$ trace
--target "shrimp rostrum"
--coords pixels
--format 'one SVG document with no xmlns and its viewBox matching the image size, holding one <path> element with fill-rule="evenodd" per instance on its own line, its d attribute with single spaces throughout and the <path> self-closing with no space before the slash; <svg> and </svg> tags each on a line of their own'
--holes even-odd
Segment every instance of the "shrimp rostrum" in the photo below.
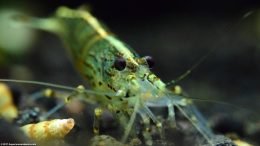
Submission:
<svg viewBox="0 0 260 146">
<path fill-rule="evenodd" d="M 167 88 L 166 84 L 149 69 L 154 65 L 151 56 L 141 57 L 131 48 L 120 40 L 110 32 L 94 17 L 87 10 L 77 9 L 76 10 L 63 7 L 59 7 L 56 12 L 55 15 L 49 18 L 39 18 L 27 17 L 27 19 L 21 19 L 25 26 L 31 27 L 51 32 L 59 36 L 64 43 L 76 67 L 82 75 L 89 83 L 95 91 L 115 94 L 103 95 L 96 95 L 94 98 L 89 96 L 83 97 L 89 100 L 93 100 L 99 104 L 95 111 L 94 133 L 99 134 L 99 126 L 98 122 L 104 109 L 109 110 L 115 117 L 125 131 L 120 141 L 124 142 L 128 141 L 130 136 L 135 136 L 136 132 L 134 126 L 138 116 L 142 122 L 143 127 L 141 132 L 146 145 L 152 145 L 153 141 L 150 132 L 151 125 L 154 125 L 159 133 L 163 133 L 163 125 L 159 117 L 150 110 L 154 107 L 166 107 L 168 112 L 166 120 L 174 127 L 175 119 L 175 113 L 174 109 L 177 109 L 183 116 L 187 118 L 208 143 L 212 145 L 212 139 L 214 135 L 199 112 L 193 104 L 191 100 L 175 93 L 171 90 Z"/>
</svg>

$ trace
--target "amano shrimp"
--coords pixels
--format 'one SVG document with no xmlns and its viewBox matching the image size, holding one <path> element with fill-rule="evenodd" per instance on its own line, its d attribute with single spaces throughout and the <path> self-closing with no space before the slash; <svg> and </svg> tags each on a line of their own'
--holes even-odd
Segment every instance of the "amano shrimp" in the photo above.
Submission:
<svg viewBox="0 0 260 146">
<path fill-rule="evenodd" d="M 151 129 L 151 125 L 155 125 L 158 133 L 163 133 L 163 124 L 160 118 L 149 109 L 155 107 L 167 107 L 168 114 L 166 119 L 170 124 L 174 128 L 175 120 L 175 108 L 179 110 L 191 123 L 206 140 L 209 144 L 213 145 L 212 139 L 216 136 L 207 125 L 203 117 L 193 104 L 191 100 L 175 93 L 167 88 L 166 84 L 149 69 L 153 66 L 153 59 L 149 56 L 141 57 L 129 46 L 120 40 L 108 30 L 94 17 L 87 10 L 77 9 L 76 10 L 63 7 L 59 7 L 54 16 L 47 18 L 38 18 L 26 17 L 22 20 L 25 26 L 31 27 L 47 31 L 55 34 L 59 36 L 65 45 L 77 69 L 91 86 L 93 90 L 108 93 L 113 92 L 115 95 L 105 95 L 85 96 L 86 99 L 94 101 L 98 103 L 99 107 L 95 109 L 95 118 L 93 132 L 99 135 L 99 123 L 100 117 L 105 109 L 113 113 L 120 125 L 124 129 L 124 133 L 121 139 L 122 142 L 126 142 L 130 136 L 136 136 L 136 132 L 133 128 L 138 114 L 143 124 L 142 135 L 146 145 L 153 145 L 153 139 L 150 133 Z"/>
</svg>

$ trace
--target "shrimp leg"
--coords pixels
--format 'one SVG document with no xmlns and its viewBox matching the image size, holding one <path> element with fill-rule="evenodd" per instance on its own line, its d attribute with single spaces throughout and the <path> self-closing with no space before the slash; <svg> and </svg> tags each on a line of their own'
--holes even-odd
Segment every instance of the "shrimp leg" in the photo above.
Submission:
<svg viewBox="0 0 260 146">
<path fill-rule="evenodd" d="M 181 103 L 175 102 L 175 105 L 180 112 L 189 120 L 192 124 L 201 134 L 207 141 L 210 144 L 212 144 L 212 140 L 215 136 L 215 135 L 207 125 L 206 121 L 203 116 L 199 113 L 197 108 L 195 107 L 191 101 L 186 99 L 186 100 L 185 100 L 180 101 L 184 103 Z M 187 105 L 182 105 L 185 104 Z"/>
<path fill-rule="evenodd" d="M 101 117 L 103 113 L 103 109 L 102 109 L 98 107 L 96 109 L 95 107 L 94 114 L 94 118 L 93 131 L 95 135 L 99 135 L 100 129 L 100 123 Z"/>
</svg>

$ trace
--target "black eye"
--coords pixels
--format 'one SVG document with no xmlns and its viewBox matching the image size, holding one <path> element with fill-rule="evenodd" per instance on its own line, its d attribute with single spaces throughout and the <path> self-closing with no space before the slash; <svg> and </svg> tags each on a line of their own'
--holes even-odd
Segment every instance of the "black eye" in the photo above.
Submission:
<svg viewBox="0 0 260 146">
<path fill-rule="evenodd" d="M 150 69 L 154 67 L 155 63 L 152 57 L 150 56 L 146 56 L 143 58 L 147 61 L 146 62 Z"/>
<path fill-rule="evenodd" d="M 126 62 L 124 58 L 120 57 L 118 59 L 117 57 L 114 63 L 114 67 L 118 70 L 121 71 L 125 69 L 126 65 Z"/>
</svg>

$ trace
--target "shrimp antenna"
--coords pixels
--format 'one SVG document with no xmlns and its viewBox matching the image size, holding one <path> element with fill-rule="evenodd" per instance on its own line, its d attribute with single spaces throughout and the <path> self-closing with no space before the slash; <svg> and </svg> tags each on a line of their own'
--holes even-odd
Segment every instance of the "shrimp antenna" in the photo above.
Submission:
<svg viewBox="0 0 260 146">
<path fill-rule="evenodd" d="M 203 102 L 207 102 L 211 103 L 218 104 L 226 106 L 229 106 L 235 109 L 237 109 L 249 112 L 255 115 L 258 115 L 259 117 L 259 113 L 256 112 L 251 110 L 246 107 L 237 106 L 237 105 L 230 103 L 222 101 L 209 99 L 197 98 L 186 96 L 184 96 L 185 98 L 189 100 Z"/>
<path fill-rule="evenodd" d="M 71 91 L 77 91 L 77 88 L 72 87 L 63 85 L 56 84 L 44 82 L 38 81 L 24 80 L 8 79 L 0 79 L 0 82 L 11 82 L 15 83 L 30 84 L 43 86 L 56 88 L 59 89 Z M 101 95 L 115 96 L 117 95 L 113 93 L 109 93 L 100 91 L 96 91 L 84 89 L 83 90 L 82 88 L 83 92 L 90 94 Z"/>
<path fill-rule="evenodd" d="M 180 81 L 184 79 L 186 77 L 190 75 L 192 71 L 198 67 L 202 63 L 214 52 L 219 48 L 217 47 L 215 47 L 211 49 L 203 56 L 194 64 L 185 72 L 183 73 L 178 77 L 174 80 L 172 80 L 167 83 L 166 84 L 167 87 L 171 87 L 175 85 Z M 240 24 L 243 21 L 254 13 L 256 11 L 249 11 L 244 14 L 243 15 L 238 21 L 237 23 L 236 21 L 236 25 Z M 234 26 L 233 22 L 232 24 L 231 24 L 227 26 L 227 30 L 231 31 L 232 30 L 231 27 L 232 26 Z M 221 42 L 223 43 L 225 40 L 226 39 L 222 39 Z M 235 27 L 232 27 L 233 28 Z"/>
<path fill-rule="evenodd" d="M 171 82 L 166 83 L 167 88 L 168 87 L 176 85 L 178 82 L 182 80 L 186 77 L 191 74 L 191 72 L 195 69 L 203 62 L 208 58 L 208 56 L 212 54 L 212 52 L 213 52 L 217 49 L 215 48 L 211 49 L 211 50 L 207 52 L 207 54 L 201 57 L 196 63 L 192 65 L 192 67 L 184 73 L 183 73 L 178 77 L 177 78 L 177 79 L 169 81 Z"/>
</svg>

